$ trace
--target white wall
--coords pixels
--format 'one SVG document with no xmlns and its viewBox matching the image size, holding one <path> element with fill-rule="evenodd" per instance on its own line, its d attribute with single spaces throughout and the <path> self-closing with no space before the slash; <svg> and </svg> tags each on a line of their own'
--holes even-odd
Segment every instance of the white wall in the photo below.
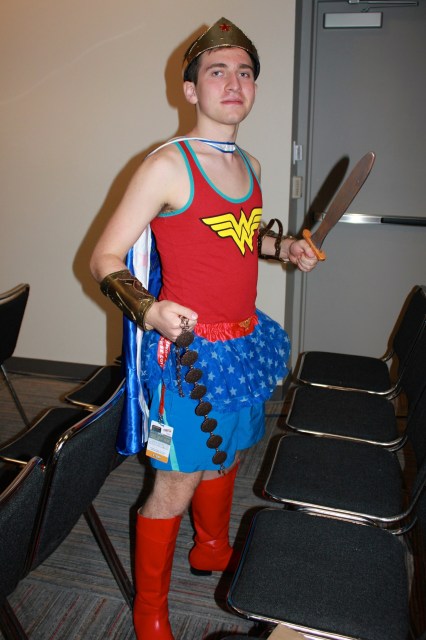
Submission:
<svg viewBox="0 0 426 640">
<path fill-rule="evenodd" d="M 143 156 L 158 143 L 177 134 L 184 134 L 192 122 L 192 114 L 181 96 L 180 65 L 185 48 L 202 29 L 224 16 L 239 25 L 254 41 L 262 58 L 257 102 L 247 122 L 241 125 L 238 142 L 261 160 L 265 219 L 279 215 L 286 229 L 289 191 L 295 0 L 241 0 L 208 2 L 197 0 L 157 0 L 153 2 L 138 0 L 75 0 L 66 3 L 55 0 L 17 0 L 2 7 L 0 25 L 0 145 L 0 197 L 1 219 L 0 248 L 0 292 L 26 280 L 31 286 L 30 297 L 15 356 L 97 364 L 110 360 L 120 352 L 121 324 L 119 313 L 103 297 L 88 273 L 88 261 L 93 245 Z M 285 273 L 279 265 L 261 264 L 258 305 L 282 323 L 284 316 Z"/>
</svg>

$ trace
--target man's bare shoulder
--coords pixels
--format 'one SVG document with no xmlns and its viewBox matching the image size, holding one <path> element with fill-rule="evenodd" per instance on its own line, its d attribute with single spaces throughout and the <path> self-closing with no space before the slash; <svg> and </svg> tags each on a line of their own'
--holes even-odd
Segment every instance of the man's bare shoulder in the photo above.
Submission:
<svg viewBox="0 0 426 640">
<path fill-rule="evenodd" d="M 186 167 L 179 148 L 173 144 L 169 144 L 148 155 L 141 164 L 135 174 L 132 181 L 132 190 L 140 194 L 155 206 L 156 214 L 160 211 L 179 208 L 188 199 L 190 190 Z"/>
<path fill-rule="evenodd" d="M 170 202 L 177 188 L 184 178 L 185 174 L 185 165 L 180 152 L 176 145 L 170 144 L 150 154 L 145 158 L 135 173 L 132 181 L 136 188 L 145 192 L 153 191 L 162 199 L 162 203 Z"/>
<path fill-rule="evenodd" d="M 184 166 L 181 153 L 175 144 L 170 143 L 155 150 L 148 155 L 144 160 L 140 168 L 150 172 L 157 173 L 166 172 L 167 174 L 181 171 Z"/>
<path fill-rule="evenodd" d="M 261 173 L 261 166 L 259 161 L 251 154 L 245 150 L 243 150 L 244 153 L 248 159 L 254 171 L 259 179 L 260 179 Z"/>
</svg>

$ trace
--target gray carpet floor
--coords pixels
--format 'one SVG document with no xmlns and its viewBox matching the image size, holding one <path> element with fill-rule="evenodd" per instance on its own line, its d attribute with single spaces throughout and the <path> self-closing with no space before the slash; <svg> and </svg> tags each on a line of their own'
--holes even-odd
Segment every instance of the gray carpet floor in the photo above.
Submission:
<svg viewBox="0 0 426 640">
<path fill-rule="evenodd" d="M 107 638 L 125 640 L 134 638 L 131 614 L 85 521 L 82 517 L 69 536 L 47 560 L 20 583 L 9 599 L 10 603 L 31 640 L 99 640 Z M 176 547 L 169 600 L 171 624 L 177 640 L 219 640 L 228 635 L 253 631 L 253 623 L 238 617 L 226 608 L 226 595 L 229 584 L 227 578 L 218 574 L 207 577 L 196 577 L 189 572 L 187 556 L 192 544 L 193 531 L 188 514 L 183 519 Z M 149 466 L 142 455 L 128 458 L 111 473 L 95 502 L 95 507 L 128 574 L 132 575 L 133 529 L 137 510 L 153 483 Z M 277 416 L 282 406 L 281 402 L 268 403 L 267 435 L 249 454 L 241 465 L 236 483 L 230 530 L 230 541 L 241 545 L 248 530 L 251 519 L 256 510 L 270 504 L 261 497 L 261 490 L 278 438 L 284 432 L 277 424 Z M 33 420 L 46 408 L 53 406 L 69 406 L 63 399 L 64 395 L 76 386 L 76 382 L 49 378 L 14 374 L 12 380 L 29 418 Z M 6 441 L 23 428 L 22 422 L 4 382 L 0 382 L 0 442 Z"/>
</svg>

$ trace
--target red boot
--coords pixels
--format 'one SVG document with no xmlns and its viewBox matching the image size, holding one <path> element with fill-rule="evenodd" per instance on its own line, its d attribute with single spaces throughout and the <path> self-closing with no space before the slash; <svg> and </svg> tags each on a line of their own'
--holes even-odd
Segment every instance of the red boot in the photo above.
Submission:
<svg viewBox="0 0 426 640">
<path fill-rule="evenodd" d="M 134 602 L 133 615 L 134 627 L 138 640 L 174 640 L 168 617 L 168 596 L 175 546 L 181 520 L 180 516 L 167 519 L 151 519 L 138 514 L 136 526 L 135 575 L 136 596 Z"/>
<path fill-rule="evenodd" d="M 191 572 L 197 575 L 209 575 L 213 571 L 234 571 L 239 558 L 229 543 L 229 525 L 232 503 L 234 486 L 238 465 L 235 465 L 230 472 L 213 480 L 204 480 L 198 485 L 192 500 L 192 512 L 195 530 L 194 546 L 189 553 L 189 560 L 191 567 Z"/>
</svg>

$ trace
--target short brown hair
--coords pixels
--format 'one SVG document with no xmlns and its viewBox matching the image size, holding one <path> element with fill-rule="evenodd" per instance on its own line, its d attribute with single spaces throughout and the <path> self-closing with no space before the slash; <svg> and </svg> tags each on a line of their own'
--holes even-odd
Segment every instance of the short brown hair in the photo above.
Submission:
<svg viewBox="0 0 426 640">
<path fill-rule="evenodd" d="M 201 56 L 197 56 L 187 67 L 184 72 L 183 80 L 186 81 L 192 82 L 195 84 L 197 84 Z"/>
</svg>

